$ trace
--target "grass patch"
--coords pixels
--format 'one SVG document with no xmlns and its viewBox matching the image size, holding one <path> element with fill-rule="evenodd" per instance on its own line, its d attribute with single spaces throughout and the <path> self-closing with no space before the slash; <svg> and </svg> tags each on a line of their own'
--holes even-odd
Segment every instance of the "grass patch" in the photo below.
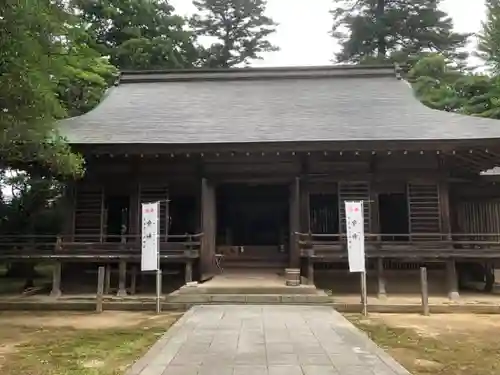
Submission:
<svg viewBox="0 0 500 375">
<path fill-rule="evenodd" d="M 176 320 L 177 316 L 163 317 L 159 319 L 142 319 L 134 326 L 92 329 L 87 328 L 81 329 L 69 326 L 59 326 L 31 327 L 15 326 L 5 330 L 0 326 L 0 374 L 5 375 L 64 375 L 68 374 L 77 375 L 122 375 L 129 366 L 146 352 L 170 326 Z M 8 347 L 10 342 L 10 350 L 3 354 L 3 362 L 1 349 L 3 344 Z"/>
<path fill-rule="evenodd" d="M 345 316 L 358 327 L 367 333 L 370 338 L 387 351 L 407 369 L 414 375 L 444 374 L 449 375 L 491 375 L 500 373 L 500 338 L 496 335 L 489 335 L 482 331 L 453 332 L 440 335 L 436 337 L 428 337 L 418 334 L 414 329 L 390 326 L 381 321 L 363 318 L 357 315 Z"/>
</svg>

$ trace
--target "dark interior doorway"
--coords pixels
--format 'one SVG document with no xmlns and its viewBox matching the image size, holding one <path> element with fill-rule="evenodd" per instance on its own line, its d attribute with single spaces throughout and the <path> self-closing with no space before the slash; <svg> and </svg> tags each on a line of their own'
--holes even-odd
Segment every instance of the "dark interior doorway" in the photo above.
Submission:
<svg viewBox="0 0 500 375">
<path fill-rule="evenodd" d="M 130 205 L 130 200 L 129 196 L 123 196 L 110 196 L 106 197 L 105 205 L 106 209 L 106 234 L 108 242 L 121 242 L 121 235 L 127 235 L 129 232 L 128 214 Z"/>
<path fill-rule="evenodd" d="M 378 195 L 379 207 L 380 234 L 382 234 L 382 240 L 387 241 L 407 241 L 409 236 L 403 236 L 409 234 L 408 207 L 408 201 L 405 193 L 387 193 Z M 402 236 L 389 236 L 391 235 L 404 235 Z"/>
<path fill-rule="evenodd" d="M 284 245 L 288 238 L 289 222 L 289 190 L 287 185 L 262 185 L 228 184 L 217 188 L 217 245 L 250 246 L 265 246 Z"/>
<path fill-rule="evenodd" d="M 169 235 L 174 235 L 176 236 L 190 234 L 195 234 L 197 231 L 198 220 L 197 209 L 197 200 L 195 196 L 187 195 L 173 195 L 170 197 L 169 208 L 170 223 L 169 228 Z M 172 238 L 171 241 L 175 242 L 179 240 L 179 238 Z"/>
</svg>

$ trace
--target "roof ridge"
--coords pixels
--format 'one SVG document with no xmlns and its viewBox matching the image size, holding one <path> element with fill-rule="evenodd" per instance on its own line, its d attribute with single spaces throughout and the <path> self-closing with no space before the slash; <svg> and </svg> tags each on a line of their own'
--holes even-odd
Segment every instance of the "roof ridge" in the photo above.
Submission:
<svg viewBox="0 0 500 375">
<path fill-rule="evenodd" d="M 189 69 L 167 70 L 122 71 L 120 77 L 119 82 L 123 84 L 130 83 L 197 81 L 253 80 L 295 79 L 316 78 L 334 78 L 373 77 L 392 77 L 399 78 L 399 67 L 392 65 L 325 65 L 321 66 L 304 66 L 282 67 L 256 67 L 221 69 L 211 69 L 201 68 Z"/>
</svg>

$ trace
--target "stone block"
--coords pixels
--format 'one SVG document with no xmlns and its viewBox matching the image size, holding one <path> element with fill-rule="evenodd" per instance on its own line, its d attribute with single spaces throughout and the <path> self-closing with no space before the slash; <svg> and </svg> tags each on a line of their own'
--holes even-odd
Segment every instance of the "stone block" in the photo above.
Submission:
<svg viewBox="0 0 500 375">
<path fill-rule="evenodd" d="M 245 295 L 227 294 L 222 294 L 218 295 L 208 295 L 210 302 L 215 303 L 244 303 L 246 302 Z"/>
<path fill-rule="evenodd" d="M 261 304 L 273 304 L 278 303 L 282 300 L 280 295 L 246 295 L 245 297 L 246 303 Z"/>
</svg>

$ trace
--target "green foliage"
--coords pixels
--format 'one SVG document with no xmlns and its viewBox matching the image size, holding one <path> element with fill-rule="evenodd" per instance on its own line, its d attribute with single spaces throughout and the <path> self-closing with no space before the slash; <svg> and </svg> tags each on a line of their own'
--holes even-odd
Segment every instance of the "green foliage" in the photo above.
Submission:
<svg viewBox="0 0 500 375">
<path fill-rule="evenodd" d="M 59 209 L 62 207 L 57 204 L 62 193 L 63 185 L 57 182 L 52 179 L 39 176 L 32 176 L 26 173 L 20 172 L 8 177 L 4 175 L 1 181 L 2 186 L 8 186 L 12 196 L 0 200 L 0 234 L 25 234 L 29 235 L 38 234 L 52 234 L 56 235 L 59 233 L 63 223 L 63 212 Z"/>
<path fill-rule="evenodd" d="M 416 95 L 423 103 L 431 108 L 481 117 L 500 119 L 500 78 L 462 72 L 451 64 L 443 55 L 430 55 L 419 60 L 408 74 L 409 79 L 413 84 Z"/>
<path fill-rule="evenodd" d="M 440 52 L 447 56 L 463 61 L 468 56 L 464 53 L 459 51 L 466 43 L 469 35 L 454 32 L 451 18 L 446 13 L 439 10 L 440 0 L 336 0 L 336 9 L 331 12 L 334 19 L 333 31 L 332 35 L 340 40 L 342 49 L 336 56 L 338 62 L 348 62 L 367 63 L 394 61 L 405 63 L 411 62 L 423 52 Z"/>
<path fill-rule="evenodd" d="M 53 173 L 79 175 L 82 170 L 82 159 L 73 153 L 54 128 L 54 119 L 65 117 L 65 109 L 56 94 L 59 69 L 65 58 L 61 51 L 62 40 L 67 33 L 66 14 L 57 3 L 38 0 L 17 1 L 9 0 L 0 9 L 0 90 L 1 94 L 0 99 L 0 167 L 21 166 L 32 164 L 42 164 Z"/>
<path fill-rule="evenodd" d="M 108 59 L 102 56 L 88 45 L 89 41 L 89 37 L 77 22 L 76 17 L 71 17 L 74 21 L 74 25 L 70 30 L 70 36 L 61 47 L 61 59 L 57 77 L 57 84 L 56 93 L 63 106 L 66 111 L 67 115 L 71 117 L 83 114 L 94 108 L 101 100 L 107 88 L 115 82 L 118 76 L 118 71 L 114 66 L 109 63 Z"/>
<path fill-rule="evenodd" d="M 477 55 L 483 59 L 492 69 L 495 74 L 500 74 L 500 0 L 486 0 L 487 14 L 486 21 L 482 23 L 482 29 L 478 36 Z"/>
<path fill-rule="evenodd" d="M 260 52 L 277 51 L 277 47 L 272 45 L 268 40 L 268 36 L 275 32 L 277 24 L 265 15 L 267 0 L 196 0 L 192 2 L 198 10 L 198 14 L 194 15 L 190 22 L 198 36 L 208 36 L 216 39 L 217 41 L 201 52 L 204 65 L 211 67 L 229 68 L 243 63 L 248 64 L 251 60 L 260 59 Z"/>
<path fill-rule="evenodd" d="M 194 44 L 194 35 L 186 29 L 185 20 L 173 14 L 174 8 L 165 0 L 72 0 L 72 5 L 79 11 L 82 22 L 94 42 L 90 45 L 104 56 L 109 56 L 111 63 L 121 69 L 162 69 L 189 68 L 195 66 L 199 58 L 197 49 Z"/>
</svg>

